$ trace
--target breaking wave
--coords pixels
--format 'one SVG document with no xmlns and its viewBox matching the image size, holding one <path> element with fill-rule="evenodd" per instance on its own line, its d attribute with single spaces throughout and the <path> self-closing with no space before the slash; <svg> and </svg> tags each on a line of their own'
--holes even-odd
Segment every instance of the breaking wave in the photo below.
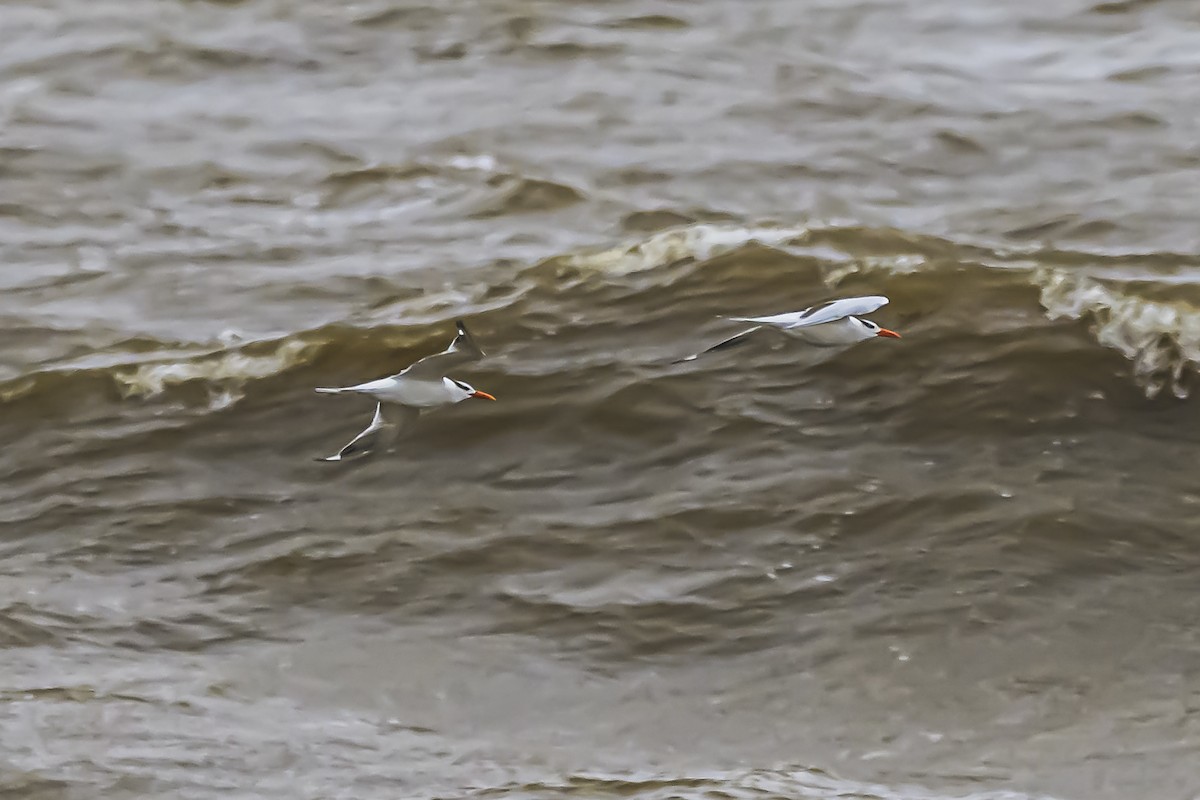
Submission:
<svg viewBox="0 0 1200 800">
<path fill-rule="evenodd" d="M 1045 269 L 1036 273 L 1041 292 L 1041 302 L 1051 317 L 1088 321 L 1098 343 L 1119 351 L 1133 363 L 1133 376 L 1149 397 L 1157 396 L 1165 387 L 1180 400 L 1188 397 L 1190 383 L 1200 366 L 1200 310 L 1181 301 L 1169 302 L 1150 300 L 1092 278 L 1055 269 Z"/>
<path fill-rule="evenodd" d="M 559 304 L 558 313 L 586 327 L 588 322 L 571 296 L 578 284 L 565 276 L 586 274 L 617 290 L 615 301 L 636 309 L 663 305 L 659 297 L 674 292 L 673 283 L 682 278 L 711 283 L 715 290 L 745 275 L 744 261 L 758 271 L 756 305 L 765 311 L 777 307 L 778 283 L 802 268 L 814 273 L 830 295 L 854 276 L 894 298 L 890 312 L 909 316 L 927 312 L 906 310 L 896 297 L 916 297 L 933 285 L 943 297 L 973 297 L 998 304 L 1011 303 L 1018 294 L 996 291 L 996 275 L 1028 287 L 1043 307 L 1013 310 L 1045 314 L 1050 319 L 1081 320 L 1096 344 L 1119 352 L 1132 363 L 1131 378 L 1151 398 L 1166 390 L 1176 398 L 1185 399 L 1200 365 L 1200 309 L 1171 286 L 1157 286 L 1157 296 L 1142 282 L 1123 281 L 1096 275 L 1128 263 L 1131 257 L 979 247 L 894 230 L 827 226 L 758 226 L 700 223 L 663 230 L 622 245 L 554 256 L 526 267 L 514 277 L 514 285 L 542 286 L 541 301 Z M 425 325 L 419 333 L 392 325 L 361 327 L 337 325 L 293 333 L 276 339 L 240 343 L 234 336 L 195 353 L 180 352 L 178 343 L 163 343 L 158 358 L 142 344 L 137 355 L 97 354 L 93 361 L 104 366 L 51 366 L 0 383 L 0 402 L 36 396 L 42 391 L 62 392 L 72 383 L 106 382 L 122 398 L 153 398 L 183 387 L 202 387 L 209 409 L 218 410 L 235 404 L 258 384 L 338 354 L 370 369 L 381 362 L 402 367 L 402 357 L 419 357 L 443 346 L 446 331 Z M 484 313 L 517 317 L 525 312 L 526 288 L 508 294 L 505 305 Z M 938 346 L 907 336 L 906 347 Z M 673 296 L 672 307 L 688 302 L 685 296 Z M 767 280 L 761 272 L 774 270 Z"/>
<path fill-rule="evenodd" d="M 559 780 L 483 789 L 471 794 L 474 798 L 497 797 L 519 789 L 520 796 L 540 799 L 579 793 L 596 798 L 634 798 L 638 800 L 683 800 L 691 798 L 759 798 L 763 800 L 835 800 L 839 798 L 858 798 L 862 800 L 1036 800 L 1049 800 L 1045 795 L 1033 795 L 1010 791 L 976 791 L 959 795 L 928 791 L 909 786 L 897 788 L 875 783 L 856 782 L 837 778 L 821 770 L 781 770 L 747 770 L 739 772 L 714 772 L 678 777 L 662 775 L 576 775 Z"/>
</svg>

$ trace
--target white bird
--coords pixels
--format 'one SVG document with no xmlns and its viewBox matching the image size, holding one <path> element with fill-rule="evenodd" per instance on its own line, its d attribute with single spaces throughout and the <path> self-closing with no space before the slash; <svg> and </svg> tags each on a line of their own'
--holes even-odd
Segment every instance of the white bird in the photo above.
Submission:
<svg viewBox="0 0 1200 800">
<path fill-rule="evenodd" d="M 778 330 L 812 345 L 826 347 L 852 344 L 877 337 L 900 338 L 900 334 L 858 316 L 873 312 L 890 302 L 885 296 L 866 296 L 833 300 L 799 311 L 760 317 L 729 317 L 733 321 L 756 323 L 753 327 L 734 335 L 699 353 L 688 356 L 675 362 L 680 363 L 694 360 L 701 355 L 743 344 L 751 334 L 764 328 Z"/>
<path fill-rule="evenodd" d="M 315 392 L 327 394 L 351 393 L 369 395 L 377 400 L 376 411 L 370 425 L 337 453 L 321 461 L 340 461 L 352 456 L 363 455 L 389 443 L 402 428 L 415 420 L 424 409 L 454 404 L 470 398 L 495 399 L 491 394 L 478 390 L 466 383 L 446 376 L 444 372 L 453 367 L 483 358 L 485 354 L 478 346 L 462 321 L 456 322 L 457 335 L 446 350 L 417 361 L 404 370 L 394 375 L 354 386 L 333 388 L 317 388 Z M 399 424 L 386 421 L 382 413 L 382 403 L 401 406 Z"/>
</svg>

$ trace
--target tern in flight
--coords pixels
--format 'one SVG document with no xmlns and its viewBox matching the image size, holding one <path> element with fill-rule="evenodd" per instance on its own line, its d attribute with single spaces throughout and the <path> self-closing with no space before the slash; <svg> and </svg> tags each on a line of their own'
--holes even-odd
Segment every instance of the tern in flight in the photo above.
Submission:
<svg viewBox="0 0 1200 800">
<path fill-rule="evenodd" d="M 700 352 L 678 360 L 674 364 L 696 360 L 700 355 L 734 347 L 744 343 L 754 333 L 765 328 L 774 329 L 812 345 L 826 347 L 848 345 L 878 337 L 901 338 L 899 334 L 859 316 L 873 312 L 890 302 L 885 296 L 866 296 L 833 300 L 799 311 L 759 317 L 730 317 L 732 321 L 754 323 L 752 327 L 726 339 Z"/>
<path fill-rule="evenodd" d="M 457 334 L 446 350 L 420 360 L 395 375 L 353 386 L 334 388 L 316 388 L 317 393 L 332 394 L 347 393 L 369 395 L 378 401 L 371 424 L 337 453 L 320 461 L 339 461 L 364 455 L 390 443 L 402 428 L 412 423 L 423 410 L 453 404 L 472 398 L 496 400 L 491 394 L 478 390 L 466 383 L 446 376 L 446 372 L 457 366 L 481 359 L 485 354 L 478 346 L 462 321 L 456 322 Z M 384 403 L 401 407 L 398 422 L 391 422 L 384 418 L 382 408 Z"/>
</svg>

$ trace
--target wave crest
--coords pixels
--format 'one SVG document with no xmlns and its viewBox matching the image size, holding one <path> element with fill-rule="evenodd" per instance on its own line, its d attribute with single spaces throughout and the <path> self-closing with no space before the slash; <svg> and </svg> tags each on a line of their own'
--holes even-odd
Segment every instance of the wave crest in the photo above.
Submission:
<svg viewBox="0 0 1200 800">
<path fill-rule="evenodd" d="M 171 387 L 198 381 L 203 382 L 209 394 L 209 406 L 214 410 L 228 407 L 244 396 L 244 387 L 250 381 L 271 377 L 309 360 L 319 348 L 318 343 L 299 339 L 284 339 L 275 342 L 254 344 L 239 348 L 217 352 L 198 358 L 141 365 L 131 369 L 114 371 L 113 376 L 123 397 L 148 397 L 160 395 Z"/>
<path fill-rule="evenodd" d="M 581 270 L 600 272 L 613 277 L 651 270 L 684 260 L 707 260 L 752 244 L 781 247 L 807 233 L 807 227 L 754 227 L 700 223 L 661 231 L 635 243 L 589 252 L 562 256 L 552 261 Z"/>
<path fill-rule="evenodd" d="M 529 266 L 521 275 L 501 298 L 474 309 L 506 316 L 554 313 L 575 317 L 573 302 L 578 277 L 585 276 L 620 287 L 619 310 L 637 316 L 656 306 L 677 278 L 703 282 L 715 289 L 709 298 L 719 314 L 727 291 L 748 305 L 779 296 L 780 280 L 801 280 L 801 291 L 842 286 L 853 274 L 862 278 L 842 291 L 886 293 L 907 307 L 906 296 L 928 295 L 931 281 L 953 295 L 985 295 L 993 303 L 1010 303 L 1026 294 L 997 296 L 994 275 L 1004 273 L 1004 285 L 1022 284 L 1037 290 L 1047 317 L 1086 321 L 1099 345 L 1116 350 L 1133 362 L 1133 380 L 1151 398 L 1168 389 L 1175 398 L 1186 398 L 1200 365 L 1200 291 L 1187 275 L 1130 281 L 1128 259 L 1065 251 L 1007 253 L 889 229 L 861 229 L 845 226 L 750 226 L 705 222 L 664 229 L 616 247 L 564 253 Z M 407 307 L 404 316 L 413 330 L 401 335 L 389 325 L 368 322 L 364 328 L 337 324 L 247 343 L 225 335 L 206 345 L 139 341 L 0 382 L 0 402 L 51 394 L 69 396 L 115 389 L 121 397 L 154 397 L 184 386 L 192 395 L 203 391 L 212 410 L 226 408 L 240 400 L 256 383 L 273 379 L 296 368 L 328 361 L 340 370 L 352 364 L 366 374 L 383 363 L 398 368 L 445 345 L 450 312 L 443 296 L 426 295 Z M 606 320 L 588 294 L 589 322 L 602 326 Z M 754 269 L 764 249 L 772 251 L 766 274 Z M 551 292 L 527 292 L 547 282 L 554 284 Z M 456 297 L 450 304 L 460 314 L 465 297 Z M 395 319 L 394 307 L 379 317 Z"/>
<path fill-rule="evenodd" d="M 1200 368 L 1200 311 L 1182 302 L 1155 301 L 1116 289 L 1088 276 L 1069 273 L 1059 269 L 1048 268 L 1040 271 L 1036 278 L 1041 290 L 1040 300 L 1051 318 L 1066 318 L 1090 321 L 1099 344 L 1119 351 L 1132 361 L 1135 380 L 1150 398 L 1156 397 L 1165 387 L 1178 399 L 1188 398 L 1191 378 Z"/>
</svg>

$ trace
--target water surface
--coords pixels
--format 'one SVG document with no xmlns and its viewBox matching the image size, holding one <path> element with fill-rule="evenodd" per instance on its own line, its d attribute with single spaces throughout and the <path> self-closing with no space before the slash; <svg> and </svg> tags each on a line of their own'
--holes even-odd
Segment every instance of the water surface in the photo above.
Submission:
<svg viewBox="0 0 1200 800">
<path fill-rule="evenodd" d="M 836 798 L 1194 798 L 1200 790 L 1200 663 L 1196 368 L 1200 365 L 1199 14 L 1190 2 L 961 3 L 747 0 L 444 4 L 60 0 L 0 3 L 0 441 L 0 638 L 7 664 L 0 687 L 0 786 L 18 797 Z M 370 419 L 369 401 L 315 396 L 311 387 L 377 378 L 445 346 L 462 316 L 490 355 L 458 376 L 501 399 L 428 414 L 387 454 L 338 469 L 311 460 L 337 449 Z M 718 317 L 794 310 L 833 296 L 879 293 L 893 300 L 872 319 L 905 335 L 838 353 L 767 340 L 680 367 L 668 362 L 732 332 Z"/>
</svg>

